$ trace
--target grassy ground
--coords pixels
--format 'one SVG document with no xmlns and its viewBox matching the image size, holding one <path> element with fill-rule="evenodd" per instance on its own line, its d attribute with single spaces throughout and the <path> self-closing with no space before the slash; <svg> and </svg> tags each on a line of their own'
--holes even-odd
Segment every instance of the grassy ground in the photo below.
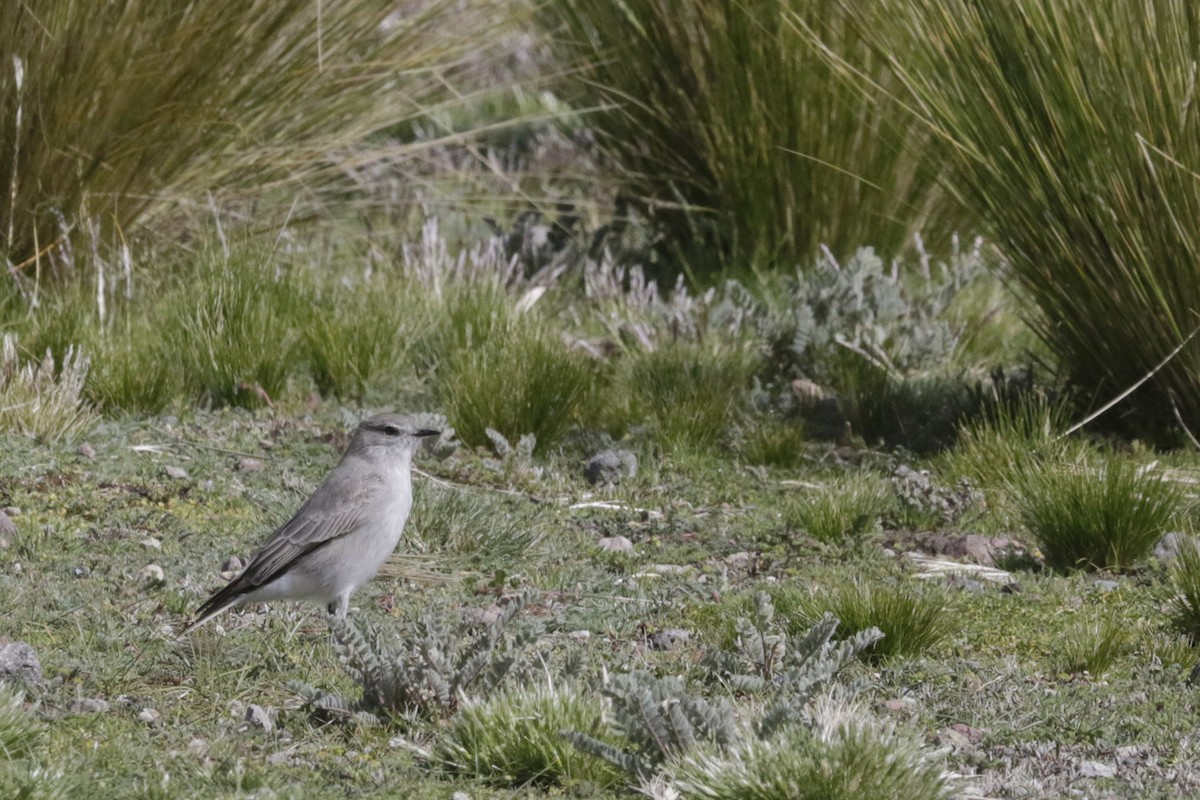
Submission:
<svg viewBox="0 0 1200 800">
<path fill-rule="evenodd" d="M 973 796 L 1061 796 L 1070 788 L 1109 797 L 1179 796 L 1200 789 L 1192 732 L 1200 722 L 1187 678 L 1196 655 L 1172 633 L 1166 613 L 1173 593 L 1164 571 L 1148 565 L 1126 575 L 1048 574 L 1033 559 L 998 580 L 934 576 L 908 553 L 950 548 L 968 532 L 1023 537 L 980 508 L 949 525 L 897 511 L 892 457 L 861 451 L 847 468 L 844 452 L 810 444 L 799 467 L 752 470 L 725 456 L 660 460 L 646 449 L 639 475 L 617 489 L 594 490 L 582 478 L 582 458 L 567 447 L 532 469 L 494 464 L 463 448 L 444 460 L 422 456 L 416 508 L 407 539 L 383 575 L 355 597 L 355 617 L 400 629 L 429 607 L 457 620 L 465 607 L 487 606 L 500 594 L 533 589 L 528 615 L 546 625 L 538 650 L 550 664 L 569 653 L 583 654 L 590 670 L 645 669 L 700 678 L 705 649 L 727 644 L 755 589 L 773 591 L 782 624 L 798 627 L 811 593 L 861 581 L 926 593 L 936 590 L 950 634 L 923 651 L 851 668 L 876 718 L 913 730 L 924 743 L 945 750 L 945 767 L 965 777 L 958 790 Z M 213 587 L 228 556 L 248 554 L 332 465 L 345 440 L 346 414 L 328 405 L 310 413 L 210 412 L 175 418 L 106 422 L 89 433 L 92 458 L 70 445 L 29 446 L 27 440 L 8 440 L 0 457 L 0 498 L 17 524 L 0 555 L 0 626 L 38 651 L 47 682 L 27 695 L 43 728 L 30 757 L 7 765 L 9 782 L 29 779 L 44 796 L 130 797 L 273 796 L 294 797 L 393 796 L 400 786 L 413 798 L 527 796 L 531 788 L 495 788 L 426 763 L 419 754 L 447 735 L 440 720 L 366 725 L 323 721 L 306 711 L 291 681 L 357 697 L 355 682 L 341 668 L 326 624 L 315 610 L 287 604 L 235 613 L 181 640 L 173 632 Z M 787 509 L 847 474 L 878 480 L 889 495 L 878 523 L 832 543 L 820 543 L 789 525 Z M 1082 671 L 1104 638 L 1090 629 L 1114 620 L 1119 629 L 1106 670 Z M 629 537 L 632 554 L 603 552 L 596 544 L 607 535 Z M 577 782 L 566 790 L 574 796 L 616 797 L 620 792 Z M 267 711 L 270 731 L 245 720 L 252 703 Z M 599 499 L 624 508 L 572 508 Z M 106 710 L 87 713 L 89 699 L 104 700 Z M 739 713 L 749 715 L 755 702 L 737 698 Z M 663 631 L 671 631 L 677 644 L 662 650 Z M 730 689 L 712 685 L 708 695 L 730 697 Z M 164 581 L 146 573 L 151 564 L 161 567 Z M 28 779 L 35 764 L 51 775 Z"/>
</svg>

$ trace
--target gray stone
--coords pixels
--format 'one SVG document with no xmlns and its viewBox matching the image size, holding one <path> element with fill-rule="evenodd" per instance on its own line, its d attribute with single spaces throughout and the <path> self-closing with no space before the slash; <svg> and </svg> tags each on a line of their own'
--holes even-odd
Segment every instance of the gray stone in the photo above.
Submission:
<svg viewBox="0 0 1200 800">
<path fill-rule="evenodd" d="M 0 681 L 14 680 L 29 686 L 40 684 L 43 679 L 42 669 L 36 651 L 27 643 L 20 641 L 11 641 L 0 644 Z"/>
<path fill-rule="evenodd" d="M 636 476 L 638 465 L 637 456 L 628 450 L 613 450 L 609 449 L 596 454 L 587 463 L 584 470 L 585 479 L 591 484 L 617 484 L 624 478 L 631 478 Z"/>
<path fill-rule="evenodd" d="M 165 474 L 170 478 L 176 480 L 184 480 L 188 478 L 188 474 L 186 470 L 180 467 L 169 465 L 164 468 Z"/>
<path fill-rule="evenodd" d="M 673 628 L 669 628 L 653 634 L 648 637 L 648 643 L 652 650 L 672 650 L 687 643 L 690 637 L 690 633 L 686 630 Z"/>
<path fill-rule="evenodd" d="M 8 515 L 0 510 L 0 549 L 8 548 L 15 537 L 17 532 L 16 526 Z"/>
<path fill-rule="evenodd" d="M 1080 767 L 1080 773 L 1083 777 L 1094 778 L 1110 778 L 1116 776 L 1117 770 L 1115 766 L 1095 761 L 1083 761 Z"/>
<path fill-rule="evenodd" d="M 140 584 L 146 587 L 153 587 L 161 585 L 165 582 L 165 573 L 161 566 L 152 563 L 147 565 L 140 570 L 137 577 Z"/>
<path fill-rule="evenodd" d="M 1153 551 L 1154 557 L 1160 561 L 1166 563 L 1176 559 L 1184 546 L 1189 545 L 1195 548 L 1199 546 L 1195 538 L 1181 532 L 1173 531 L 1164 535 L 1156 545 Z"/>
<path fill-rule="evenodd" d="M 141 710 L 138 715 L 138 719 L 149 726 L 156 727 L 162 724 L 162 714 L 157 709 L 146 707 Z"/>
<path fill-rule="evenodd" d="M 251 704 L 247 706 L 245 713 L 245 719 L 253 727 L 259 728 L 268 733 L 273 729 L 273 724 L 269 714 L 264 708 L 257 704 Z"/>
<path fill-rule="evenodd" d="M 108 702 L 100 698 L 76 698 L 69 703 L 68 710 L 72 713 L 78 715 L 87 715 L 107 712 L 109 708 Z"/>
<path fill-rule="evenodd" d="M 256 473 L 262 471 L 265 467 L 265 463 L 258 459 L 250 457 L 243 457 L 235 464 L 235 470 L 242 473 Z"/>
<path fill-rule="evenodd" d="M 1096 580 L 1092 583 L 1099 591 L 1107 593 L 1119 589 L 1120 585 L 1118 582 L 1110 580 Z"/>
<path fill-rule="evenodd" d="M 603 537 L 597 542 L 598 546 L 601 550 L 606 552 L 627 553 L 633 553 L 633 544 L 627 537 L 623 536 Z"/>
<path fill-rule="evenodd" d="M 87 442 L 82 442 L 77 449 L 78 454 L 84 458 L 91 459 L 96 456 L 96 452 L 93 446 Z"/>
</svg>

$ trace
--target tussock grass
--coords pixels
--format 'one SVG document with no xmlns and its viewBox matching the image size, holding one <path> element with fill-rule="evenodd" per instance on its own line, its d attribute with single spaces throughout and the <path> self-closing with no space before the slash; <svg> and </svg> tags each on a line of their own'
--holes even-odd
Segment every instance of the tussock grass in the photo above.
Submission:
<svg viewBox="0 0 1200 800">
<path fill-rule="evenodd" d="M 823 243 L 840 256 L 868 242 L 896 253 L 939 203 L 938 156 L 926 149 L 927 130 L 899 112 L 888 95 L 893 82 L 887 59 L 871 49 L 840 5 L 818 0 L 763 0 L 732 4 L 713 0 L 681 4 L 667 0 L 634 0 L 617 4 L 598 0 L 557 0 L 543 4 L 539 13 L 559 62 L 571 70 L 568 100 L 602 110 L 589 118 L 606 153 L 620 166 L 627 191 L 642 198 L 676 245 L 690 249 L 692 267 L 716 266 L 723 251 L 736 269 L 752 263 L 769 269 L 776 261 L 786 268 L 810 258 Z M 788 20 L 803 17 L 842 57 L 885 87 L 864 97 L 846 84 Z"/>
<path fill-rule="evenodd" d="M 860 536 L 876 528 L 880 518 L 892 504 L 892 494 L 888 485 L 877 477 L 867 474 L 840 477 L 816 489 L 807 489 L 788 500 L 784 513 L 787 524 L 822 542 L 829 543 Z"/>
<path fill-rule="evenodd" d="M 345 186 L 347 173 L 361 179 L 368 165 L 405 156 L 429 144 L 371 151 L 363 145 L 371 135 L 401 121 L 420 117 L 454 94 L 448 89 L 469 68 L 487 64 L 484 32 L 503 20 L 503 9 L 486 3 L 467 9 L 439 0 L 400 13 L 390 4 L 356 0 L 328 8 L 302 0 L 223 0 L 191 6 L 129 0 L 97 6 L 82 0 L 33 0 L 0 9 L 0 49 L 7 55 L 0 74 L 0 238 L 7 259 L 32 275 L 69 277 L 73 263 L 50 256 L 46 250 L 69 239 L 67 231 L 85 218 L 124 237 L 146 213 L 174 199 L 197 200 L 208 190 L 263 197 L 282 185 L 302 183 L 309 198 L 328 185 Z"/>
<path fill-rule="evenodd" d="M 906 586 L 876 584 L 863 581 L 851 581 L 820 590 L 807 597 L 798 599 L 797 614 L 805 625 L 811 624 L 828 612 L 839 620 L 838 636 L 847 637 L 872 627 L 884 632 L 884 638 L 862 652 L 867 661 L 876 662 L 922 654 L 934 648 L 957 629 L 958 625 L 949 608 L 948 598 L 939 590 L 928 587 L 918 589 Z"/>
<path fill-rule="evenodd" d="M 298 314 L 311 314 L 311 308 L 293 290 L 285 273 L 269 254 L 251 247 L 224 254 L 213 249 L 205 253 L 195 266 L 191 281 L 181 281 L 164 301 L 168 308 L 164 336 L 182 368 L 186 388 L 199 402 L 249 407 L 261 406 L 281 396 L 289 378 L 300 371 L 293 320 Z"/>
<path fill-rule="evenodd" d="M 654 351 L 635 351 L 628 356 L 626 379 L 633 406 L 650 420 L 659 443 L 668 452 L 709 452 L 730 437 L 736 413 L 745 405 L 755 360 L 750 352 L 736 344 L 720 347 L 676 341 L 663 343 Z"/>
<path fill-rule="evenodd" d="M 738 439 L 738 448 L 741 456 L 748 464 L 788 468 L 793 468 L 803 464 L 806 457 L 805 446 L 807 440 L 803 420 L 799 418 L 783 418 L 771 416 L 758 418 L 740 432 Z"/>
<path fill-rule="evenodd" d="M 69 346 L 58 364 L 48 351 L 41 359 L 26 362 L 19 356 L 17 335 L 5 333 L 0 351 L 0 430 L 12 431 L 46 441 L 77 436 L 91 425 L 97 418 L 84 399 L 83 392 L 90 361 L 79 351 Z"/>
<path fill-rule="evenodd" d="M 1055 658 L 1059 671 L 1069 673 L 1086 673 L 1093 678 L 1101 678 L 1118 659 L 1133 649 L 1126 622 L 1113 614 L 1100 620 L 1080 623 L 1067 630 L 1060 639 Z"/>
<path fill-rule="evenodd" d="M 899 732 L 895 728 L 873 724 L 863 710 L 844 700 L 836 703 L 825 702 L 813 727 L 791 726 L 774 740 L 748 740 L 734 751 L 685 757 L 672 766 L 671 776 L 687 796 L 723 800 L 847 800 L 868 797 L 902 800 L 934 800 L 951 797 L 952 788 L 938 763 L 931 759 L 915 736 Z"/>
<path fill-rule="evenodd" d="M 1200 550 L 1195 539 L 1190 538 L 1183 543 L 1170 567 L 1170 575 L 1172 583 L 1178 593 L 1171 615 L 1174 625 L 1194 643 L 1200 642 Z"/>
<path fill-rule="evenodd" d="M 1188 2 L 1150 6 L 1118 0 L 1021 0 L 1000 4 L 979 0 L 889 0 L 856 9 L 869 40 L 893 55 L 895 93 L 941 142 L 951 188 L 984 220 L 1011 262 L 1011 277 L 1040 311 L 1032 322 L 1085 398 L 1108 399 L 1136 383 L 1185 340 L 1197 326 L 1195 309 L 1200 306 L 1200 231 L 1185 222 L 1199 217 L 1200 118 L 1194 113 L 1195 55 L 1200 46 L 1197 8 Z M 1194 340 L 1127 402 L 1143 412 L 1124 416 L 1124 424 L 1161 434 L 1175 425 L 1175 407 L 1189 429 L 1200 427 L 1200 340 Z M 844 73 L 861 72 L 856 64 L 834 54 Z M 863 90 L 870 98 L 880 87 L 869 80 Z"/>
<path fill-rule="evenodd" d="M 1114 456 L 1100 457 L 1071 466 L 1056 464 L 1024 472 L 1013 485 L 1013 500 L 1019 515 L 1041 550 L 1048 566 L 1061 572 L 1096 569 L 1127 570 L 1146 557 L 1182 508 L 1183 494 L 1179 485 L 1124 457 Z"/>
<path fill-rule="evenodd" d="M 1070 423 L 1068 405 L 1029 394 L 1010 404 L 997 403 L 961 427 L 956 447 L 941 458 L 949 473 L 964 476 L 994 495 L 1043 465 L 1067 462 L 1085 448 L 1078 440 L 1062 436 Z"/>
<path fill-rule="evenodd" d="M 565 685 L 556 687 L 537 685 L 504 690 L 490 697 L 474 699 L 462 706 L 450 722 L 448 731 L 435 745 L 432 760 L 453 771 L 468 773 L 493 784 L 505 786 L 590 784 L 599 787 L 611 787 L 623 777 L 614 767 L 577 749 L 562 733 L 566 731 L 575 731 L 607 740 L 614 738 L 607 733 L 600 696 Z"/>
</svg>

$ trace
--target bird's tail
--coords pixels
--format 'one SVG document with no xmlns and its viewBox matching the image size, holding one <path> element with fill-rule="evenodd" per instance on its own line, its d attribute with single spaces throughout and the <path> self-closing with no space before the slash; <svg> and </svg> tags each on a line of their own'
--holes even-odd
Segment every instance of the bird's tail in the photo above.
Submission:
<svg viewBox="0 0 1200 800">
<path fill-rule="evenodd" d="M 197 609 L 194 619 L 186 625 L 178 635 L 182 637 L 237 603 L 244 593 L 243 587 L 239 586 L 237 580 L 215 593 Z"/>
</svg>

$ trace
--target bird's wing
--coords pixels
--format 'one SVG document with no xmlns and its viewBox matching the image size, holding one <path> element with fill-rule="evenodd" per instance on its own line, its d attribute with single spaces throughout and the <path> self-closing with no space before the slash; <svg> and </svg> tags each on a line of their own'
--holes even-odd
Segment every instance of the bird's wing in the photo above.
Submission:
<svg viewBox="0 0 1200 800">
<path fill-rule="evenodd" d="M 384 481 L 377 476 L 358 477 L 351 480 L 339 479 L 336 473 L 328 478 L 290 520 L 278 529 L 253 558 L 238 582 L 248 590 L 267 583 L 283 574 L 299 557 L 352 532 L 363 522 L 363 509 L 371 504 L 369 500 L 384 489 Z"/>
</svg>

